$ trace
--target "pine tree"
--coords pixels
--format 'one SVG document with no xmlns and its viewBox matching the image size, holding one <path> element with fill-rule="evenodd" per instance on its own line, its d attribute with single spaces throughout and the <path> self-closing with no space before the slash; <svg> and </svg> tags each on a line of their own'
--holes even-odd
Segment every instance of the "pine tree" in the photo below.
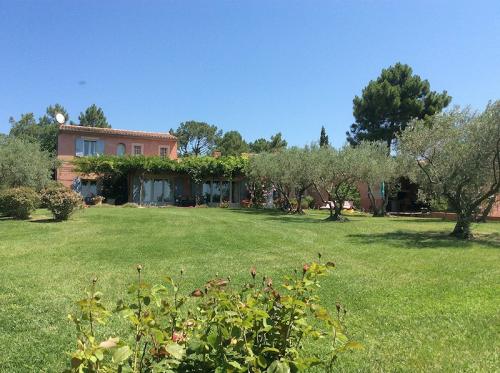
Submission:
<svg viewBox="0 0 500 373">
<path fill-rule="evenodd" d="M 322 126 L 321 131 L 319 143 L 320 147 L 328 147 L 329 145 L 329 139 L 325 129 L 324 126 Z"/>
<path fill-rule="evenodd" d="M 106 128 L 111 128 L 111 125 L 108 123 L 103 111 L 101 108 L 94 104 L 85 110 L 85 112 L 80 113 L 78 118 L 81 126 L 97 127 Z"/>
<path fill-rule="evenodd" d="M 380 76 L 375 80 L 370 81 L 368 85 L 363 89 L 361 97 L 356 96 L 353 101 L 353 113 L 355 120 L 347 134 L 347 139 L 351 145 L 359 144 L 362 140 L 373 141 L 384 141 L 390 149 L 396 137 L 406 128 L 409 121 L 413 119 L 421 119 L 439 112 L 450 104 L 451 98 L 446 91 L 439 93 L 431 90 L 429 82 L 414 74 L 411 67 L 397 62 L 395 65 L 383 70 Z"/>
</svg>

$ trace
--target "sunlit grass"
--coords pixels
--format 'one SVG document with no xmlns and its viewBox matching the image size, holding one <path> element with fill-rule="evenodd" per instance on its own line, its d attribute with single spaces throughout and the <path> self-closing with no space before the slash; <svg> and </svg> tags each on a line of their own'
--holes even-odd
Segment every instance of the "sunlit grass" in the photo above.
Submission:
<svg viewBox="0 0 500 373">
<path fill-rule="evenodd" d="M 110 305 L 117 300 L 133 277 L 135 263 L 144 263 L 146 279 L 153 282 L 165 274 L 177 276 L 182 267 L 185 271 L 183 290 L 187 293 L 215 274 L 230 275 L 236 283 L 245 281 L 250 266 L 255 265 L 261 275 L 280 276 L 313 259 L 321 252 L 324 258 L 336 260 L 338 267 L 335 275 L 325 281 L 321 291 L 325 304 L 332 308 L 338 300 L 348 308 L 347 325 L 351 336 L 365 346 L 364 351 L 341 356 L 338 367 L 346 371 L 491 371 L 498 369 L 498 346 L 500 262 L 500 223 L 490 223 L 473 226 L 478 239 L 472 242 L 461 242 L 446 236 L 454 224 L 431 219 L 351 217 L 348 223 L 323 222 L 325 214 L 316 212 L 300 216 L 287 216 L 266 211 L 180 208 L 147 209 L 102 207 L 78 212 L 69 222 L 53 223 L 47 212 L 40 210 L 31 221 L 0 220 L 0 372 L 61 371 L 67 364 L 66 352 L 74 348 L 74 330 L 66 317 L 93 275 L 98 275 L 99 285 Z"/>
</svg>

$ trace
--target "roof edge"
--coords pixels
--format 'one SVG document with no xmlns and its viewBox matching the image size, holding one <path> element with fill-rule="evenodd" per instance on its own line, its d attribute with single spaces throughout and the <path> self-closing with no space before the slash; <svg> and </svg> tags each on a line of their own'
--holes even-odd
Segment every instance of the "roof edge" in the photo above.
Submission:
<svg viewBox="0 0 500 373">
<path fill-rule="evenodd" d="M 114 136 L 122 136 L 137 137 L 148 138 L 177 140 L 177 137 L 169 133 L 163 132 L 151 132 L 131 130 L 121 129 L 94 127 L 83 126 L 79 125 L 61 124 L 59 126 L 59 130 L 65 132 L 89 133 L 104 134 Z"/>
</svg>

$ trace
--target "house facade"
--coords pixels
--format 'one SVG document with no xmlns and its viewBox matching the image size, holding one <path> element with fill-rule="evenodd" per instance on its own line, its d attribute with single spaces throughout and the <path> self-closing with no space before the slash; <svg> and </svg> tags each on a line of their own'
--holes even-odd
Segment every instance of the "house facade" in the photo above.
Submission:
<svg viewBox="0 0 500 373">
<path fill-rule="evenodd" d="M 88 198 L 99 194 L 99 187 L 96 175 L 81 175 L 76 172 L 71 162 L 76 157 L 103 155 L 132 155 L 159 156 L 177 160 L 177 139 L 169 133 L 163 133 L 136 131 L 106 128 L 89 127 L 74 125 L 61 125 L 59 129 L 57 151 L 57 156 L 61 163 L 56 175 L 57 181 L 68 187 L 74 188 L 77 183 L 78 188 L 84 198 Z"/>
<path fill-rule="evenodd" d="M 76 172 L 71 161 L 78 157 L 102 155 L 115 155 L 119 156 L 132 155 L 157 156 L 177 160 L 177 141 L 176 137 L 168 133 L 147 132 L 73 125 L 61 125 L 59 128 L 57 156 L 61 163 L 56 174 L 57 181 L 68 187 L 78 190 L 86 200 L 101 193 L 100 181 L 97 175 L 89 175 Z M 141 175 L 132 173 L 126 176 L 127 201 L 149 205 L 162 205 L 175 204 L 183 206 L 190 206 L 195 204 L 197 197 L 199 202 L 209 205 L 219 205 L 223 203 L 233 206 L 239 206 L 242 200 L 248 198 L 247 187 L 241 177 L 230 180 L 222 178 L 208 178 L 199 183 L 194 183 L 188 175 L 175 173 Z"/>
</svg>

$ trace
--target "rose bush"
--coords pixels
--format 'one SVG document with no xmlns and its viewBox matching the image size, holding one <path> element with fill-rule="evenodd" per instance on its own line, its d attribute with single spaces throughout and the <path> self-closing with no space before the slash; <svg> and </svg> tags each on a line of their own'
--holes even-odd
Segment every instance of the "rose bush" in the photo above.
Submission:
<svg viewBox="0 0 500 373">
<path fill-rule="evenodd" d="M 6 189 L 0 192 L 0 212 L 5 215 L 17 219 L 28 219 L 30 215 L 40 204 L 40 197 L 34 189 L 27 187 L 18 187 L 16 188 L 12 188 Z"/>
<path fill-rule="evenodd" d="M 46 189 L 42 193 L 42 202 L 46 208 L 50 210 L 56 220 L 67 220 L 76 209 L 82 206 L 83 201 L 81 195 L 63 186 L 56 186 Z"/>
<path fill-rule="evenodd" d="M 181 294 L 182 274 L 179 283 L 168 277 L 159 285 L 150 285 L 142 280 L 143 266 L 137 266 L 138 277 L 136 282 L 129 287 L 127 299 L 119 301 L 113 312 L 105 308 L 101 300 L 102 294 L 95 289 L 97 279 L 93 280 L 91 289 L 83 299 L 78 302 L 78 314 L 68 316 L 75 324 L 78 332 L 77 349 L 71 353 L 71 371 L 86 372 L 102 371 L 161 372 L 297 372 L 316 365 L 325 371 L 330 370 L 341 352 L 361 347 L 357 343 L 350 341 L 342 324 L 346 309 L 338 303 L 335 316 L 322 306 L 316 292 L 319 286 L 319 278 L 331 271 L 336 265 L 331 262 L 324 264 L 314 262 L 303 266 L 302 271 L 295 271 L 295 275 L 286 277 L 281 285 L 274 285 L 271 278 L 264 276 L 261 281 L 257 279 L 257 270 L 253 267 L 250 272 L 251 281 L 238 290 L 233 287 L 229 278 L 214 278 L 191 292 L 189 297 Z M 106 324 L 112 316 L 124 319 L 130 326 L 128 333 L 105 338 L 97 325 Z M 312 340 L 322 340 L 324 345 L 329 346 L 329 353 L 305 354 L 304 345 Z"/>
</svg>

